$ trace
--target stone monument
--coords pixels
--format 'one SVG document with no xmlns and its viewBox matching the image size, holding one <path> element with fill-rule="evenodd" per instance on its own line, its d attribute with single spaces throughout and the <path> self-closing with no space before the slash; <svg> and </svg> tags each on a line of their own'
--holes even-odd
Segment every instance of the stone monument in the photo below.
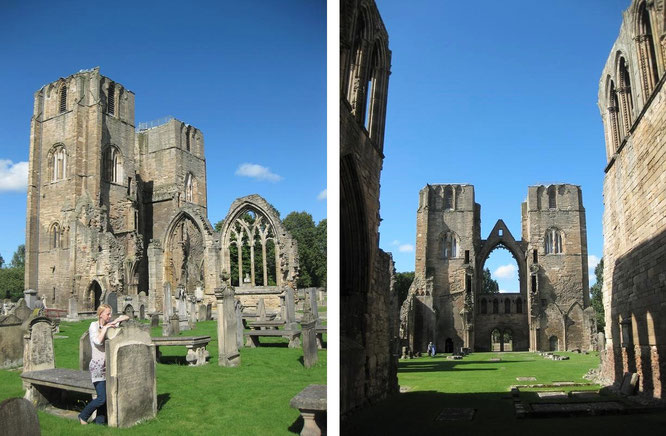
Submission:
<svg viewBox="0 0 666 436">
<path fill-rule="evenodd" d="M 217 322 L 218 344 L 218 364 L 221 366 L 227 366 L 232 367 L 239 366 L 241 362 L 241 357 L 238 350 L 237 339 L 237 330 L 238 328 L 235 311 L 235 293 L 234 289 L 229 283 L 230 276 L 224 271 L 221 276 L 223 282 L 222 287 L 216 289 L 215 294 L 217 301 L 217 309 L 218 313 Z"/>
</svg>

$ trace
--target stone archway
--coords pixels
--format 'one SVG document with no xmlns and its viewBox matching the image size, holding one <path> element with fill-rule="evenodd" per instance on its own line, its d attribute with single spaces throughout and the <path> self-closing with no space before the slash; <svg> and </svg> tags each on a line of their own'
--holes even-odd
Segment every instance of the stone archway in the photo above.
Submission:
<svg viewBox="0 0 666 436">
<path fill-rule="evenodd" d="M 527 351 L 529 347 L 529 322 L 527 312 L 523 310 L 524 304 L 527 300 L 527 265 L 525 255 L 526 250 L 524 242 L 517 242 L 502 220 L 498 220 L 487 239 L 483 241 L 475 259 L 476 301 L 480 308 L 475 315 L 475 350 L 504 351 Z M 488 294 L 479 293 L 483 282 L 483 271 L 485 263 L 491 253 L 498 248 L 504 248 L 509 251 L 517 264 L 520 290 L 516 293 Z M 484 300 L 487 310 L 483 312 Z"/>
<path fill-rule="evenodd" d="M 201 230 L 196 222 L 187 214 L 182 214 L 174 220 L 167 233 L 164 255 L 164 282 L 170 284 L 172 289 L 184 288 L 187 294 L 194 295 L 197 287 L 204 287 L 205 267 L 204 257 L 205 241 Z"/>
<path fill-rule="evenodd" d="M 102 301 L 102 289 L 99 283 L 95 280 L 93 280 L 90 285 L 87 291 L 86 300 L 87 305 L 89 310 L 97 310 Z"/>
</svg>

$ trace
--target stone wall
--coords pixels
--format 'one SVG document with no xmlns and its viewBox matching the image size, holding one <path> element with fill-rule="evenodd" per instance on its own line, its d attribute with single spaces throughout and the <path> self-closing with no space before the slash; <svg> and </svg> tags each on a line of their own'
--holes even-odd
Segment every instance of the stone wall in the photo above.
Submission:
<svg viewBox="0 0 666 436">
<path fill-rule="evenodd" d="M 396 302 L 392 302 L 392 262 L 389 255 L 379 249 L 379 200 L 380 176 L 383 160 L 383 140 L 390 57 L 387 32 L 373 0 L 342 0 L 340 26 L 341 79 L 340 136 L 341 231 L 340 263 L 341 270 L 340 283 L 341 413 L 343 418 L 352 411 L 398 391 L 397 378 L 397 343 L 395 336 L 398 327 Z M 366 97 L 371 88 L 372 96 Z M 376 63 L 370 62 L 374 55 Z"/>
<path fill-rule="evenodd" d="M 646 396 L 664 399 L 663 376 L 666 372 L 666 263 L 666 139 L 663 135 L 666 125 L 666 91 L 664 87 L 664 6 L 663 0 L 652 2 L 634 0 L 623 14 L 623 22 L 600 79 L 599 104 L 606 137 L 607 163 L 604 180 L 604 296 L 606 348 L 602 355 L 602 375 L 607 383 L 619 386 L 625 372 L 639 373 L 639 391 Z M 623 77 L 620 73 L 622 60 L 629 71 Z M 630 89 L 619 84 L 628 80 L 632 83 Z M 645 32 L 647 23 L 653 32 Z"/>
</svg>

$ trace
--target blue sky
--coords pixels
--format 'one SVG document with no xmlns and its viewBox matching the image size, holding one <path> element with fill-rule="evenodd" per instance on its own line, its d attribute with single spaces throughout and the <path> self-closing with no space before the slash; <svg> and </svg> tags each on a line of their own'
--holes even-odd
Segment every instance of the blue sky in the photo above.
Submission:
<svg viewBox="0 0 666 436">
<path fill-rule="evenodd" d="M 0 58 L 4 67 L 0 70 L 0 120 L 0 200 L 2 204 L 0 253 L 8 263 L 18 244 L 24 243 L 26 201 L 23 174 L 27 174 L 28 146 L 34 93 L 43 85 L 85 69 L 99 66 L 102 73 L 133 91 L 136 97 L 136 123 L 154 120 L 169 115 L 199 128 L 204 136 L 208 178 L 208 216 L 212 223 L 224 218 L 234 198 L 254 193 L 262 195 L 285 216 L 292 211 L 308 211 L 317 223 L 326 216 L 326 108 L 326 3 L 322 0 L 257 0 L 242 2 L 117 1 L 112 4 L 86 1 L 24 2 L 9 0 L 0 6 L 3 24 L 0 28 Z"/>
<path fill-rule="evenodd" d="M 521 203 L 526 198 L 528 185 L 570 182 L 581 186 L 587 219 L 588 243 L 591 265 L 602 256 L 603 176 L 606 163 L 603 128 L 597 103 L 598 85 L 602 69 L 619 31 L 623 11 L 629 6 L 630 0 L 559 0 L 554 2 L 478 0 L 474 2 L 378 0 L 377 4 L 389 34 L 389 46 L 392 52 L 384 152 L 386 156 L 381 179 L 381 248 L 392 252 L 398 271 L 413 271 L 418 191 L 428 183 L 469 183 L 475 186 L 476 202 L 481 205 L 482 238 L 486 238 L 498 219 L 503 219 L 516 239 L 521 237 Z M 517 291 L 516 263 L 506 250 L 495 250 L 486 263 L 503 290 Z M 595 282 L 592 268 L 589 279 Z"/>
</svg>

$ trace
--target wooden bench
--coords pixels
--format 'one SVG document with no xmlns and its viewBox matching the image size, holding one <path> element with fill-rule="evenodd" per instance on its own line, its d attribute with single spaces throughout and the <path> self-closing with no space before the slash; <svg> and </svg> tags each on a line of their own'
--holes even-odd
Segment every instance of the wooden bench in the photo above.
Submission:
<svg viewBox="0 0 666 436">
<path fill-rule="evenodd" d="M 299 410 L 304 422 L 303 428 L 299 435 L 304 436 L 320 436 L 322 432 L 317 421 L 324 423 L 326 422 L 326 412 L 327 408 L 326 401 L 327 388 L 326 385 L 309 385 L 291 399 L 290 406 Z"/>
<path fill-rule="evenodd" d="M 185 346 L 187 349 L 186 359 L 190 366 L 200 366 L 206 364 L 209 353 L 206 349 L 206 347 L 212 338 L 209 336 L 195 336 L 191 337 L 153 337 L 152 342 L 156 347 L 156 357 L 159 362 L 161 355 L 158 347 L 165 346 Z"/>
<path fill-rule="evenodd" d="M 246 345 L 252 348 L 257 348 L 260 344 L 259 337 L 283 337 L 289 340 L 289 348 L 300 348 L 300 340 L 301 330 L 253 330 L 244 332 L 244 334 L 247 338 Z"/>
</svg>

